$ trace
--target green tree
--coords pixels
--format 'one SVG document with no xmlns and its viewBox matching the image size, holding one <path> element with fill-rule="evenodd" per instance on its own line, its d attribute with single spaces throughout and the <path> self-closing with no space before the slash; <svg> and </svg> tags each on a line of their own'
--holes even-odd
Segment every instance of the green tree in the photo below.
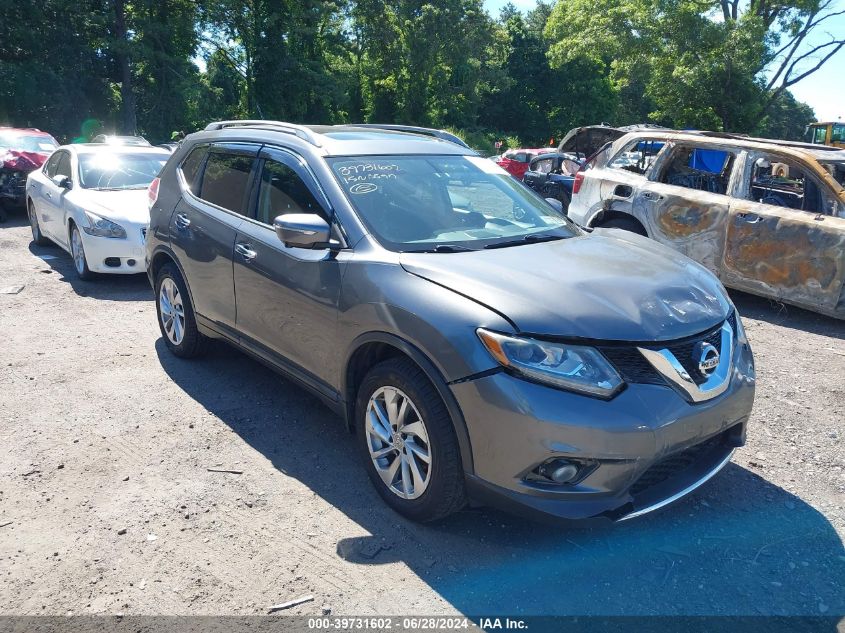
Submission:
<svg viewBox="0 0 845 633">
<path fill-rule="evenodd" d="M 838 12 L 832 11 L 832 0 L 752 0 L 745 5 L 736 0 L 573 0 L 555 5 L 545 31 L 552 42 L 549 53 L 554 66 L 561 66 L 577 55 L 587 55 L 603 67 L 622 97 L 620 114 L 641 116 L 646 113 L 651 120 L 678 127 L 707 127 L 737 132 L 754 129 L 784 90 L 816 70 L 845 45 L 845 38 L 832 36 L 817 46 L 806 47 L 807 35 L 822 28 L 823 23 Z M 820 57 L 809 69 L 802 65 L 815 56 Z"/>
</svg>

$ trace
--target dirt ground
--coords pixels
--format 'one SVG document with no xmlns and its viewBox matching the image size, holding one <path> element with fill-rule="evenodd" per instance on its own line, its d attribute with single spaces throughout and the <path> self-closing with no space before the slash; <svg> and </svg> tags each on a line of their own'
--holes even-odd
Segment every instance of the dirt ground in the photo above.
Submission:
<svg viewBox="0 0 845 633">
<path fill-rule="evenodd" d="M 0 296 L 0 614 L 266 614 L 268 606 L 309 594 L 316 598 L 289 611 L 301 614 L 509 614 L 702 614 L 845 615 L 845 453 L 845 323 L 734 292 L 756 354 L 759 375 L 758 396 L 746 447 L 738 451 L 733 463 L 697 493 L 661 513 L 609 528 L 579 529 L 534 524 L 491 510 L 468 510 L 438 525 L 414 525 L 388 510 L 371 487 L 353 445 L 338 418 L 303 391 L 228 346 L 217 344 L 200 361 L 184 361 L 167 354 L 156 325 L 152 293 L 144 276 L 77 281 L 69 257 L 57 248 L 31 246 L 29 228 L 19 215 L 0 226 L 0 289 L 23 284 L 21 292 Z M 242 471 L 240 475 L 208 471 L 213 467 Z"/>
</svg>

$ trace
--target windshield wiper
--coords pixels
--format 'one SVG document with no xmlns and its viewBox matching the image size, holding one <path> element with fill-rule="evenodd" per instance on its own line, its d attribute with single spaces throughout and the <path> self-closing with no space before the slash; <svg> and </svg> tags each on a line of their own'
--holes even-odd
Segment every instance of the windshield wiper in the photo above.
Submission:
<svg viewBox="0 0 845 633">
<path fill-rule="evenodd" d="M 484 249 L 491 249 L 502 248 L 521 245 L 529 243 L 535 243 L 565 239 L 566 236 L 543 233 L 532 233 L 517 239 L 494 243 L 485 246 Z"/>
<path fill-rule="evenodd" d="M 439 244 L 432 248 L 402 251 L 408 253 L 448 253 L 467 252 L 475 250 L 464 246 L 455 244 Z"/>
</svg>

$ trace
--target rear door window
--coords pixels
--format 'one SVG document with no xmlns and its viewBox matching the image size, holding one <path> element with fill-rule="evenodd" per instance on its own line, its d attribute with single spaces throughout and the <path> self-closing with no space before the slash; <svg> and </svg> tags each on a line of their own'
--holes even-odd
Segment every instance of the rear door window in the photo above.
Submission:
<svg viewBox="0 0 845 633">
<path fill-rule="evenodd" d="M 243 215 L 245 214 L 246 199 L 255 158 L 250 155 L 220 151 L 213 151 L 209 154 L 200 184 L 199 197 L 208 202 L 224 209 Z"/>
<path fill-rule="evenodd" d="M 809 169 L 790 159 L 771 154 L 758 154 L 753 160 L 750 181 L 746 198 L 756 202 L 819 214 L 830 214 L 834 206 L 832 196 L 825 186 L 811 174 Z"/>
<path fill-rule="evenodd" d="M 678 146 L 672 151 L 671 158 L 662 173 L 661 182 L 690 189 L 725 195 L 727 190 L 736 156 L 733 152 L 698 147 Z"/>
</svg>

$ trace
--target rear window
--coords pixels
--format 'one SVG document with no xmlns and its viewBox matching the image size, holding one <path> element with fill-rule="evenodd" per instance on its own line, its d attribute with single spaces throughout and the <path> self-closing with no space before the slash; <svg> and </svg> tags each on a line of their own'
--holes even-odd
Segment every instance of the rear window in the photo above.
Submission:
<svg viewBox="0 0 845 633">
<path fill-rule="evenodd" d="M 201 146 L 194 149 L 183 162 L 180 168 L 183 177 L 190 190 L 195 195 L 199 195 L 199 187 L 200 181 L 199 177 L 200 169 L 208 152 L 208 146 Z"/>
<path fill-rule="evenodd" d="M 214 152 L 209 154 L 203 174 L 200 189 L 199 197 L 208 202 L 220 207 L 244 215 L 245 205 L 245 196 L 254 159 L 250 156 Z"/>
</svg>

